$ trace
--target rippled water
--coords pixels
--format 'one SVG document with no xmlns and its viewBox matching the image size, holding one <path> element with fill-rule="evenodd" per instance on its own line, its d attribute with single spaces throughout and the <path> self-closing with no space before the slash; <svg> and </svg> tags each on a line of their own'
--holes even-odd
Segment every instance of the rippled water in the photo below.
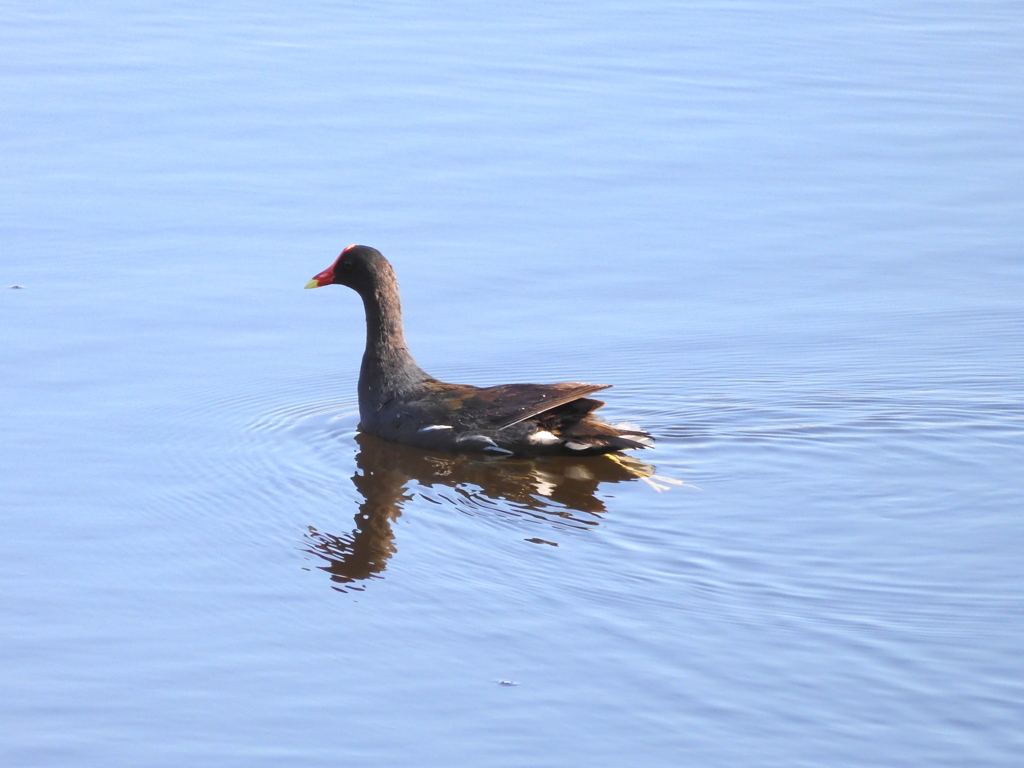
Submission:
<svg viewBox="0 0 1024 768">
<path fill-rule="evenodd" d="M 1015 4 L 600 4 L 590 6 L 377 4 L 372 6 L 10 5 L 1 28 L 0 342 L 4 535 L 0 541 L 0 763 L 20 766 L 339 765 L 1020 765 L 1024 716 L 1024 564 L 1024 189 L 1024 18 Z M 344 288 L 301 289 L 351 241 L 378 246 L 393 262 L 402 285 L 409 343 L 421 366 L 443 379 L 477 384 L 570 380 L 612 383 L 602 415 L 648 428 L 658 445 L 625 458 L 486 462 L 395 447 L 357 433 L 355 383 L 363 338 L 361 302 Z"/>
</svg>

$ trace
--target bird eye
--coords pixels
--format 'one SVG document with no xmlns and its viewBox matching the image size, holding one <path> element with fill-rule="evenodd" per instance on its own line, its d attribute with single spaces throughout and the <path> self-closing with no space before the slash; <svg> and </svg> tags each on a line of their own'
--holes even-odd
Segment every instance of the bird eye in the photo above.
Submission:
<svg viewBox="0 0 1024 768">
<path fill-rule="evenodd" d="M 341 266 L 344 271 L 349 272 L 353 269 L 353 263 L 349 261 L 343 261 Z"/>
</svg>

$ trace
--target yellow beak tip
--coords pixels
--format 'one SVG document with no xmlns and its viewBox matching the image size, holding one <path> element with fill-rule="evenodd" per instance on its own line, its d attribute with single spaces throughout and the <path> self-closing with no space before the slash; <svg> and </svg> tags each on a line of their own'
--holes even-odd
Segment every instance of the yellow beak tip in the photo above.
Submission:
<svg viewBox="0 0 1024 768">
<path fill-rule="evenodd" d="M 310 289 L 314 288 L 321 287 L 319 283 L 315 279 L 311 279 L 305 284 L 304 289 Z"/>
</svg>

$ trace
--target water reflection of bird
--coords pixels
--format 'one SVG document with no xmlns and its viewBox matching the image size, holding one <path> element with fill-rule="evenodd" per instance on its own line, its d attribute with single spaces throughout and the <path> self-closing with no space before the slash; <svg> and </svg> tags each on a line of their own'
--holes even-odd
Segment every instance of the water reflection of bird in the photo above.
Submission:
<svg viewBox="0 0 1024 768">
<path fill-rule="evenodd" d="M 355 529 L 341 537 L 310 528 L 304 549 L 326 562 L 321 567 L 341 589 L 360 589 L 359 582 L 382 573 L 396 549 L 391 521 L 401 516 L 405 503 L 414 497 L 416 485 L 425 488 L 443 485 L 457 490 L 463 511 L 535 518 L 552 526 L 584 527 L 597 525 L 606 508 L 597 494 L 600 485 L 652 478 L 654 467 L 618 454 L 582 459 L 563 457 L 494 461 L 463 455 L 426 453 L 419 449 L 388 443 L 365 433 L 355 436 L 360 449 L 356 456 L 357 473 L 351 479 L 363 500 L 355 517 Z M 539 536 L 528 540 L 549 543 Z"/>
</svg>

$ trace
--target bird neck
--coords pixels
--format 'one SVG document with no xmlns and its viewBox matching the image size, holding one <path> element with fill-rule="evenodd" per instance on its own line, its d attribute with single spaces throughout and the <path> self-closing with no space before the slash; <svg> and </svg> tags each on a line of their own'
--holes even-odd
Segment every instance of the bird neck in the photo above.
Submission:
<svg viewBox="0 0 1024 768">
<path fill-rule="evenodd" d="M 360 417 L 366 424 L 380 408 L 396 396 L 407 393 L 420 383 L 430 378 L 416 363 L 408 349 L 404 336 L 401 307 L 396 287 L 383 286 L 363 297 L 367 329 L 366 344 L 359 377 Z"/>
</svg>

